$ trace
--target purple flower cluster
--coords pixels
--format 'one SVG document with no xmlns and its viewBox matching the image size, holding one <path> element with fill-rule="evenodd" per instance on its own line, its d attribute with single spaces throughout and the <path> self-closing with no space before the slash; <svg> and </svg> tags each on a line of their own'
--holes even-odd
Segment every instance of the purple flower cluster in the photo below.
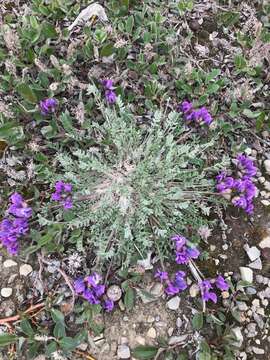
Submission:
<svg viewBox="0 0 270 360">
<path fill-rule="evenodd" d="M 113 310 L 114 306 L 114 302 L 112 300 L 108 300 L 108 299 L 103 301 L 103 297 L 105 293 L 105 285 L 101 283 L 102 279 L 102 278 L 99 274 L 95 273 L 93 273 L 93 274 L 84 278 L 80 278 L 74 281 L 74 288 L 77 295 L 80 295 L 91 304 L 93 305 L 102 303 L 103 308 L 108 312 Z"/>
<path fill-rule="evenodd" d="M 113 83 L 113 81 L 109 79 L 101 81 L 103 86 L 104 86 L 105 90 L 105 97 L 108 103 L 110 104 L 114 104 L 116 102 L 116 98 L 117 98 L 116 94 L 114 90 Z"/>
<path fill-rule="evenodd" d="M 232 204 L 237 207 L 241 208 L 246 211 L 247 215 L 253 213 L 254 207 L 253 201 L 257 194 L 257 188 L 254 184 L 252 177 L 256 175 L 257 169 L 251 159 L 244 155 L 238 155 L 236 160 L 238 169 L 241 176 L 237 179 L 231 176 L 227 176 L 226 172 L 222 171 L 216 178 L 217 182 L 216 188 L 219 192 L 224 193 L 234 193 L 234 197 L 232 199 Z"/>
<path fill-rule="evenodd" d="M 73 206 L 72 197 L 70 194 L 72 191 L 72 185 L 68 183 L 66 183 L 62 181 L 57 181 L 55 184 L 55 191 L 52 195 L 52 200 L 55 201 L 60 202 L 66 210 L 71 209 Z"/>
<path fill-rule="evenodd" d="M 1 221 L 0 226 L 0 241 L 4 247 L 5 246 L 7 250 L 10 255 L 17 255 L 19 248 L 18 239 L 27 233 L 29 229 L 28 219 L 32 216 L 32 210 L 23 199 L 21 195 L 15 192 L 10 198 L 10 205 L 7 211 L 7 216 Z"/>
<path fill-rule="evenodd" d="M 210 300 L 215 303 L 217 302 L 217 296 L 215 292 L 213 290 L 213 283 L 219 290 L 223 291 L 227 291 L 229 288 L 229 286 L 225 279 L 220 275 L 212 282 L 209 280 L 205 280 L 199 283 L 199 285 L 201 292 L 203 300 L 208 301 Z"/>
<path fill-rule="evenodd" d="M 45 116 L 49 115 L 51 113 L 55 112 L 55 110 L 57 106 L 57 100 L 53 98 L 48 98 L 43 100 L 39 103 L 41 114 Z"/>
<path fill-rule="evenodd" d="M 188 264 L 188 262 L 192 259 L 196 259 L 199 257 L 200 253 L 198 249 L 194 247 L 193 248 L 186 245 L 187 244 L 187 240 L 184 236 L 180 235 L 175 235 L 170 239 L 175 242 L 176 252 L 176 263 L 179 264 Z"/>
<path fill-rule="evenodd" d="M 187 288 L 187 284 L 185 279 L 186 275 L 185 271 L 180 271 L 176 272 L 173 280 L 170 280 L 167 272 L 163 272 L 163 271 L 158 270 L 155 274 L 155 278 L 157 278 L 166 285 L 165 291 L 167 295 L 171 296 L 177 294 L 182 291 L 183 291 Z"/>
<path fill-rule="evenodd" d="M 205 107 L 202 107 L 196 110 L 193 107 L 192 103 L 186 100 L 185 99 L 178 107 L 178 111 L 181 111 L 184 115 L 185 120 L 190 123 L 193 122 L 197 124 L 203 124 L 210 125 L 213 120 L 212 116 L 211 115 Z"/>
</svg>

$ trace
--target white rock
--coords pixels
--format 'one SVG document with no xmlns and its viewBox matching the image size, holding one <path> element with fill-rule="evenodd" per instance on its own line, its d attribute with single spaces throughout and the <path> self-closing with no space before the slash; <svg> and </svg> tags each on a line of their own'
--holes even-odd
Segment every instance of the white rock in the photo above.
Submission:
<svg viewBox="0 0 270 360">
<path fill-rule="evenodd" d="M 265 181 L 264 186 L 267 191 L 270 191 L 270 182 L 269 181 Z"/>
<path fill-rule="evenodd" d="M 248 265 L 250 268 L 255 269 L 262 270 L 262 262 L 260 258 L 257 259 Z"/>
<path fill-rule="evenodd" d="M 270 174 L 270 160 L 268 159 L 264 161 L 264 166 L 267 173 Z"/>
<path fill-rule="evenodd" d="M 138 344 L 144 346 L 146 342 L 145 339 L 146 338 L 140 335 L 138 335 L 137 337 L 136 335 L 135 342 Z"/>
<path fill-rule="evenodd" d="M 246 247 L 245 249 L 248 256 L 251 262 L 252 261 L 253 261 L 259 258 L 261 254 L 260 250 L 255 246 L 251 246 L 253 247 Z"/>
<path fill-rule="evenodd" d="M 129 347 L 126 345 L 120 345 L 118 346 L 117 355 L 118 359 L 129 359 L 130 357 L 131 356 Z"/>
<path fill-rule="evenodd" d="M 270 248 L 270 237 L 269 235 L 265 237 L 264 237 L 262 241 L 259 243 L 259 247 L 263 249 L 264 248 Z"/>
<path fill-rule="evenodd" d="M 147 337 L 154 339 L 156 338 L 157 334 L 155 328 L 151 327 L 147 332 Z"/>
<path fill-rule="evenodd" d="M 240 271 L 242 280 L 247 282 L 252 283 L 253 281 L 253 272 L 250 268 L 246 267 L 240 267 Z"/>
<path fill-rule="evenodd" d="M 12 294 L 12 290 L 13 292 L 12 288 L 2 288 L 1 291 L 1 296 L 5 298 L 7 298 L 11 296 Z"/>
<path fill-rule="evenodd" d="M 190 335 L 186 334 L 185 335 L 179 336 L 173 336 L 169 339 L 168 344 L 169 345 L 174 345 L 178 343 L 184 342 L 187 338 Z"/>
<path fill-rule="evenodd" d="M 262 185 L 264 183 L 266 179 L 264 179 L 266 178 L 262 176 L 258 178 L 258 180 Z"/>
<path fill-rule="evenodd" d="M 140 260 L 137 261 L 137 264 L 143 268 L 145 269 L 143 270 L 149 270 L 153 269 L 153 264 L 152 266 L 151 260 L 152 252 L 150 252 L 147 254 L 147 258 Z"/>
<path fill-rule="evenodd" d="M 178 296 L 176 296 L 172 298 L 166 303 L 168 304 L 166 304 L 169 309 L 172 310 L 177 310 L 179 308 L 180 304 L 180 297 Z"/>
<path fill-rule="evenodd" d="M 113 285 L 108 288 L 106 293 L 109 299 L 115 302 L 119 300 L 120 300 L 121 296 L 122 296 L 122 292 L 121 288 L 117 285 Z"/>
<path fill-rule="evenodd" d="M 263 277 L 262 275 L 256 275 L 256 280 L 258 284 L 259 282 L 259 284 L 263 283 L 264 278 Z"/>
<path fill-rule="evenodd" d="M 15 266 L 17 266 L 17 263 L 14 261 L 10 259 L 6 260 L 3 264 L 4 269 L 5 268 L 9 268 Z"/>
<path fill-rule="evenodd" d="M 261 203 L 265 206 L 270 206 L 270 201 L 268 200 L 261 200 Z"/>
<path fill-rule="evenodd" d="M 243 336 L 241 330 L 241 328 L 240 327 L 236 327 L 232 329 L 232 331 L 234 334 L 236 338 L 236 341 L 234 343 L 235 346 L 240 347 L 242 346 L 243 340 Z"/>
<path fill-rule="evenodd" d="M 259 349 L 261 348 L 255 347 L 253 345 L 252 350 L 253 352 L 258 355 L 263 354 L 265 353 L 264 349 Z"/>
<path fill-rule="evenodd" d="M 33 270 L 32 266 L 28 264 L 24 264 L 20 266 L 19 272 L 21 276 L 28 276 Z"/>
<path fill-rule="evenodd" d="M 193 284 L 189 289 L 190 296 L 193 298 L 194 298 L 199 294 L 200 290 L 199 286 L 197 284 Z"/>
<path fill-rule="evenodd" d="M 226 299 L 230 297 L 230 295 L 228 291 L 222 291 L 222 293 L 221 294 L 223 299 Z"/>
</svg>

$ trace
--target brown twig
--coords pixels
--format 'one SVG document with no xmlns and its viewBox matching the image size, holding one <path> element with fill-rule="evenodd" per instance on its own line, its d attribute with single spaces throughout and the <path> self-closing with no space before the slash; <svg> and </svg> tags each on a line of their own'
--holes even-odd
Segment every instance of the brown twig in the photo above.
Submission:
<svg viewBox="0 0 270 360">
<path fill-rule="evenodd" d="M 22 315 L 16 315 L 11 317 L 0 319 L 0 325 L 6 324 L 10 322 L 14 322 L 20 320 Z M 23 311 L 23 315 L 25 315 L 32 312 L 33 311 L 37 309 L 43 308 L 45 307 L 45 303 L 43 302 L 39 304 L 37 304 L 32 306 L 32 304 L 24 313 Z"/>
<path fill-rule="evenodd" d="M 69 288 L 70 288 L 72 295 L 72 300 L 70 310 L 68 313 L 68 314 L 72 312 L 74 307 L 75 299 L 75 292 L 67 274 L 59 267 L 58 269 L 56 266 L 56 270 L 61 274 Z M 52 262 L 49 261 L 44 259 L 42 255 L 38 255 L 39 260 L 47 265 L 53 265 Z"/>
<path fill-rule="evenodd" d="M 78 350 L 74 350 L 73 352 L 78 355 L 82 356 L 84 359 L 89 360 L 96 360 L 89 354 Z"/>
</svg>

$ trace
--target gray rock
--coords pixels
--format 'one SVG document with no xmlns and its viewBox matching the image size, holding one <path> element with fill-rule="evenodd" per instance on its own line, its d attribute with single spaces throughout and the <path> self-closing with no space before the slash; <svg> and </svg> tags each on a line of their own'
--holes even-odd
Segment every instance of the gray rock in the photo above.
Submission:
<svg viewBox="0 0 270 360">
<path fill-rule="evenodd" d="M 262 284 L 264 280 L 264 277 L 261 275 L 256 275 L 256 282 L 260 284 Z"/>
<path fill-rule="evenodd" d="M 264 327 L 264 322 L 261 316 L 255 313 L 254 312 L 253 317 L 255 321 L 258 325 L 260 329 L 263 329 Z"/>
<path fill-rule="evenodd" d="M 176 325 L 178 328 L 182 328 L 181 327 L 183 324 L 183 320 L 182 322 L 181 318 L 178 317 L 176 320 Z"/>
<path fill-rule="evenodd" d="M 262 260 L 259 258 L 257 259 L 248 265 L 251 269 L 260 270 L 262 270 Z"/>
<path fill-rule="evenodd" d="M 117 351 L 117 355 L 118 359 L 129 359 L 131 355 L 130 350 L 128 346 L 129 345 L 119 345 Z"/>
<path fill-rule="evenodd" d="M 167 304 L 168 309 L 173 310 L 174 310 L 174 311 L 178 309 L 180 305 L 180 297 L 178 296 L 176 296 L 172 298 L 167 302 L 166 306 Z"/>
<path fill-rule="evenodd" d="M 268 174 L 270 174 L 270 159 L 268 159 L 264 161 L 264 166 L 267 173 Z"/>
<path fill-rule="evenodd" d="M 246 289 L 246 293 L 249 295 L 255 295 L 257 292 L 255 288 L 251 287 L 247 287 Z"/>
<path fill-rule="evenodd" d="M 267 236 L 263 238 L 261 242 L 259 243 L 259 247 L 263 249 L 266 248 L 270 248 L 270 237 L 268 234 Z"/>
<path fill-rule="evenodd" d="M 259 349 L 261 348 L 255 347 L 253 345 L 252 350 L 255 354 L 260 355 L 265 353 L 264 349 Z"/>
<path fill-rule="evenodd" d="M 150 292 L 151 294 L 152 295 L 156 297 L 160 297 L 163 293 L 164 288 L 162 284 L 160 283 L 155 283 L 152 287 Z"/>
<path fill-rule="evenodd" d="M 28 264 L 24 264 L 20 266 L 19 272 L 21 276 L 25 276 L 25 277 L 29 275 L 33 270 L 32 266 Z"/>
<path fill-rule="evenodd" d="M 234 334 L 236 338 L 236 342 L 235 340 L 234 344 L 236 347 L 241 347 L 243 342 L 243 337 L 242 332 L 240 327 L 236 327 L 232 329 L 232 331 Z"/>
<path fill-rule="evenodd" d="M 259 258 L 261 253 L 259 249 L 255 246 L 249 247 L 250 246 L 246 246 L 245 249 L 246 252 L 250 260 L 250 261 L 254 261 Z"/>
<path fill-rule="evenodd" d="M 237 302 L 237 306 L 240 311 L 247 311 L 248 309 L 248 307 L 246 303 L 244 302 L 239 302 L 241 301 Z"/>
</svg>

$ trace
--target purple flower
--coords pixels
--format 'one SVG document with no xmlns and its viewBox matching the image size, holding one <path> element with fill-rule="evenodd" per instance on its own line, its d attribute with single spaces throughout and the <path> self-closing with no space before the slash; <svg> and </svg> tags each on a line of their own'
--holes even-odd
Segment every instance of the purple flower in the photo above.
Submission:
<svg viewBox="0 0 270 360">
<path fill-rule="evenodd" d="M 168 286 L 165 289 L 166 294 L 170 296 L 180 293 L 178 292 L 180 291 L 179 288 L 172 283 L 170 282 L 168 282 Z"/>
<path fill-rule="evenodd" d="M 114 308 L 114 302 L 111 300 L 105 300 L 104 304 L 103 305 L 104 310 L 107 312 L 111 312 Z"/>
<path fill-rule="evenodd" d="M 175 241 L 175 243 L 177 251 L 180 251 L 185 244 L 186 244 L 187 240 L 184 236 L 176 234 L 177 235 L 172 236 L 171 239 L 171 240 Z"/>
<path fill-rule="evenodd" d="M 62 198 L 60 193 L 56 192 L 52 194 L 51 199 L 54 201 L 59 201 L 57 202 L 61 201 L 61 197 Z"/>
<path fill-rule="evenodd" d="M 213 120 L 213 119 L 211 115 L 205 107 L 202 107 L 198 109 L 197 110 L 193 109 L 192 103 L 185 100 L 182 104 L 178 106 L 178 110 L 184 113 L 185 120 L 187 121 L 194 122 L 199 124 L 204 123 L 202 124 L 210 125 Z"/>
<path fill-rule="evenodd" d="M 177 264 L 188 264 L 188 263 L 190 259 L 186 251 L 186 247 L 180 252 L 176 252 L 176 258 L 175 260 Z"/>
<path fill-rule="evenodd" d="M 86 282 L 87 280 L 88 285 L 94 287 L 94 288 L 101 282 L 102 278 L 100 275 L 95 272 L 91 275 L 86 277 Z"/>
<path fill-rule="evenodd" d="M 62 204 L 64 209 L 67 210 L 72 208 L 73 206 L 72 195 L 71 197 L 70 193 L 72 190 L 72 185 L 68 183 L 66 183 L 62 181 L 57 181 L 55 184 L 55 192 L 52 194 L 51 199 L 54 201 L 56 201 Z"/>
<path fill-rule="evenodd" d="M 84 279 L 82 278 L 80 278 L 74 281 L 74 287 L 76 294 L 80 294 L 84 292 L 86 288 L 84 281 Z"/>
<path fill-rule="evenodd" d="M 96 285 L 93 289 L 93 291 L 96 297 L 100 297 L 104 294 L 105 290 L 105 285 L 99 284 L 101 285 Z"/>
<path fill-rule="evenodd" d="M 113 84 L 113 80 L 109 79 L 106 79 L 101 82 L 103 86 L 104 86 L 106 90 L 112 90 L 114 89 Z"/>
<path fill-rule="evenodd" d="M 93 305 L 97 304 L 101 303 L 100 302 L 94 294 L 92 290 L 88 289 L 86 289 L 83 293 L 83 297 L 91 304 Z"/>
<path fill-rule="evenodd" d="M 73 206 L 72 198 L 70 197 L 69 197 L 65 199 L 63 203 L 64 209 L 65 209 L 67 210 L 72 208 Z"/>
<path fill-rule="evenodd" d="M 225 280 L 220 274 L 216 279 L 215 281 L 215 285 L 218 286 L 216 287 L 223 291 L 227 291 L 229 289 L 229 285 L 228 284 Z"/>
<path fill-rule="evenodd" d="M 160 281 L 164 281 L 168 279 L 168 273 L 166 272 L 160 271 L 162 270 L 157 270 L 154 276 L 155 278 L 159 278 Z"/>
<path fill-rule="evenodd" d="M 204 292 L 202 296 L 202 297 L 205 301 L 209 301 L 210 300 L 215 303 L 217 303 L 217 295 L 213 292 Z"/>
<path fill-rule="evenodd" d="M 39 102 L 41 103 L 39 104 L 40 108 L 41 114 L 45 116 L 49 114 L 54 112 L 57 106 L 57 100 L 53 98 L 47 98 L 49 99 L 45 99 Z"/>
<path fill-rule="evenodd" d="M 71 192 L 72 190 L 72 185 L 68 183 L 64 184 L 64 191 L 67 192 Z"/>
<path fill-rule="evenodd" d="M 181 112 L 186 113 L 190 112 L 192 109 L 192 103 L 186 100 L 181 103 L 183 104 L 178 105 L 178 108 Z"/>
<path fill-rule="evenodd" d="M 227 176 L 226 171 L 222 171 L 219 175 L 216 176 L 217 183 L 218 181 L 219 183 L 224 180 L 226 176 Z"/>
<path fill-rule="evenodd" d="M 247 205 L 247 201 L 245 197 L 243 196 L 239 196 L 232 199 L 232 201 L 233 205 L 240 208 L 245 209 L 246 209 Z"/>
<path fill-rule="evenodd" d="M 29 229 L 28 220 L 32 215 L 32 210 L 23 199 L 21 195 L 15 192 L 10 198 L 11 203 L 7 211 L 7 217 L 2 220 L 0 224 L 0 241 L 7 250 L 10 255 L 15 255 L 18 253 L 19 247 L 18 241 L 20 237 L 26 234 Z"/>
<path fill-rule="evenodd" d="M 245 210 L 247 214 L 252 214 L 254 210 L 254 205 L 250 202 L 249 201 Z"/>
<path fill-rule="evenodd" d="M 108 103 L 110 104 L 114 104 L 116 101 L 117 97 L 114 91 L 108 90 L 106 90 L 105 93 L 105 97 Z"/>
<path fill-rule="evenodd" d="M 214 302 L 215 304 L 217 301 L 217 295 L 213 292 L 209 291 L 212 289 L 212 286 L 209 280 L 205 280 L 199 283 L 203 300 L 208 301 L 210 300 Z"/>
<path fill-rule="evenodd" d="M 244 155 L 241 154 L 237 156 L 237 165 L 240 170 L 243 171 L 244 175 L 251 177 L 255 176 L 257 172 L 257 169 L 252 160 L 248 157 Z"/>
<path fill-rule="evenodd" d="M 16 192 L 10 196 L 10 200 L 12 203 L 13 204 L 20 207 L 22 205 L 23 199 L 21 195 Z"/>
<path fill-rule="evenodd" d="M 177 288 L 181 291 L 185 290 L 187 288 L 187 284 L 184 278 L 185 278 L 186 275 L 185 272 L 181 271 L 178 271 L 175 275 L 175 279 L 174 283 Z"/>
<path fill-rule="evenodd" d="M 65 189 L 65 183 L 62 181 L 57 181 L 55 184 L 55 189 L 57 193 L 60 193 L 64 191 Z"/>
<path fill-rule="evenodd" d="M 200 253 L 200 251 L 196 248 L 187 248 L 187 256 L 188 254 L 189 258 L 196 259 L 199 257 Z"/>
</svg>

